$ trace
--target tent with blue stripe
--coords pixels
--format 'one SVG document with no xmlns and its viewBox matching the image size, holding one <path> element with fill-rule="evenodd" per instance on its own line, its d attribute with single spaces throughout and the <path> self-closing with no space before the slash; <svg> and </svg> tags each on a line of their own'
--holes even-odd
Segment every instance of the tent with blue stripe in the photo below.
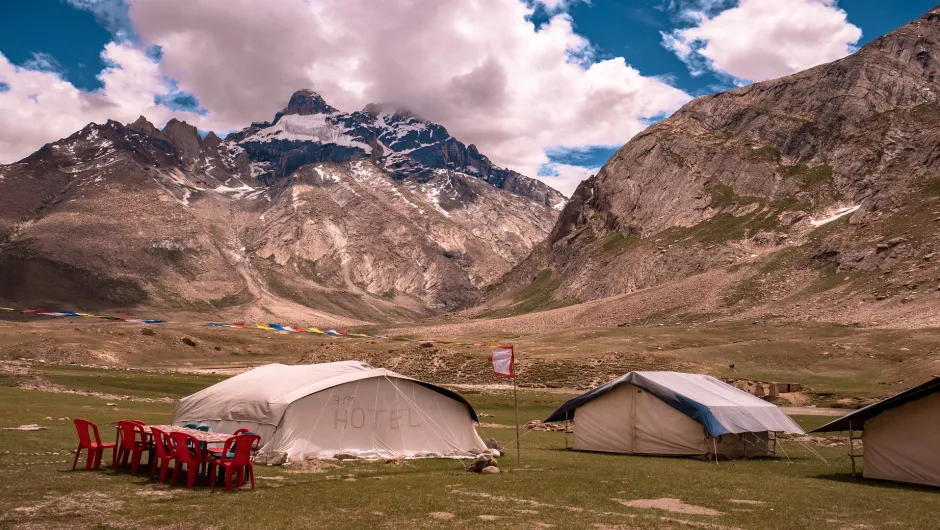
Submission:
<svg viewBox="0 0 940 530">
<path fill-rule="evenodd" d="M 676 372 L 654 371 L 634 371 L 569 400 L 547 418 L 545 422 L 574 421 L 574 450 L 635 454 L 690 456 L 719 456 L 732 458 L 767 456 L 773 453 L 775 445 L 773 433 L 803 433 L 802 429 L 775 405 L 710 376 Z"/>
</svg>

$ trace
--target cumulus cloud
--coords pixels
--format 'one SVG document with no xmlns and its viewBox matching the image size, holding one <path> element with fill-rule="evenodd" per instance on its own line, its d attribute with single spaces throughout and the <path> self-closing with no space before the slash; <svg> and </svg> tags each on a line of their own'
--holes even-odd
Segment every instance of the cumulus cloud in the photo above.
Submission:
<svg viewBox="0 0 940 530">
<path fill-rule="evenodd" d="M 63 0 L 68 4 L 77 9 L 90 12 L 95 18 L 99 24 L 112 33 L 116 41 L 121 42 L 134 38 L 135 34 L 128 15 L 128 6 L 124 0 Z"/>
<path fill-rule="evenodd" d="M 662 80 L 643 76 L 620 57 L 586 65 L 583 59 L 591 44 L 574 31 L 570 17 L 558 13 L 538 30 L 527 18 L 533 10 L 522 2 L 507 0 L 413 0 L 409 2 L 375 2 L 368 0 L 332 0 L 324 2 L 235 0 L 222 4 L 205 0 L 130 0 L 130 17 L 144 42 L 162 46 L 162 68 L 184 91 L 192 93 L 219 123 L 239 124 L 270 117 L 296 88 L 311 86 L 335 106 L 350 111 L 376 100 L 406 106 L 428 119 L 443 124 L 458 138 L 476 144 L 497 163 L 533 175 L 547 159 L 543 149 L 555 145 L 622 144 L 644 127 L 641 118 L 673 111 L 690 97 Z"/>
<path fill-rule="evenodd" d="M 42 72 L 57 72 L 61 71 L 61 66 L 55 58 L 55 57 L 48 53 L 44 52 L 31 52 L 31 57 L 23 63 L 23 68 L 30 70 Z"/>
<path fill-rule="evenodd" d="M 848 22 L 846 13 L 838 7 L 835 0 L 740 0 L 738 5 L 716 12 L 716 1 L 711 1 L 687 7 L 681 11 L 682 18 L 694 21 L 694 26 L 662 34 L 664 45 L 685 62 L 693 76 L 712 71 L 740 80 L 756 82 L 783 76 L 841 58 L 855 51 L 855 45 L 861 37 L 861 29 Z"/>
<path fill-rule="evenodd" d="M 140 113 L 167 113 L 167 108 L 153 108 L 153 95 L 171 91 L 165 79 L 174 79 L 176 90 L 196 96 L 204 112 L 185 117 L 200 128 L 221 131 L 239 129 L 252 121 L 269 120 L 297 88 L 314 88 L 332 105 L 349 112 L 373 101 L 406 107 L 429 120 L 445 125 L 456 138 L 475 144 L 496 163 L 534 177 L 548 159 L 544 150 L 550 146 L 621 145 L 645 127 L 644 119 L 670 113 L 691 98 L 662 79 L 644 76 L 619 57 L 594 62 L 590 42 L 576 33 L 569 15 L 559 11 L 537 29 L 530 19 L 536 6 L 513 0 L 411 0 L 407 2 L 377 2 L 370 0 L 281 0 L 277 2 L 262 0 L 126 0 L 138 50 L 159 48 L 161 57 L 140 88 L 141 101 L 127 107 L 117 101 L 117 89 L 107 85 L 99 94 L 72 97 L 112 102 L 113 118 Z M 91 112 L 71 112 L 78 122 L 101 114 L 102 103 Z M 0 135 L 0 160 L 26 148 L 11 149 Z M 21 96 L 29 90 L 16 88 L 17 78 L 0 75 Z M 571 2 L 550 0 L 544 3 L 556 11 Z M 47 132 L 42 141 L 53 140 L 65 131 Z M 67 107 L 55 110 L 68 115 Z"/>
<path fill-rule="evenodd" d="M 588 167 L 554 162 L 550 162 L 542 166 L 539 171 L 538 177 L 545 182 L 568 197 L 571 197 L 580 182 L 597 173 L 601 167 Z"/>
<path fill-rule="evenodd" d="M 134 120 L 139 114 L 145 114 L 160 126 L 174 114 L 184 118 L 191 118 L 185 113 L 173 113 L 168 108 L 153 104 L 157 95 L 170 91 L 172 87 L 160 73 L 158 65 L 135 47 L 121 44 L 109 43 L 101 54 L 109 66 L 98 75 L 104 87 L 95 92 L 84 92 L 65 81 L 53 69 L 14 65 L 0 53 L 0 82 L 6 89 L 0 91 L 0 161 L 11 162 L 29 154 L 44 144 L 69 135 L 93 121 L 102 123 L 109 118 L 126 122 Z"/>
<path fill-rule="evenodd" d="M 534 5 L 540 4 L 550 13 L 555 13 L 568 10 L 573 4 L 581 2 L 590 3 L 590 0 L 535 0 L 530 2 Z"/>
</svg>

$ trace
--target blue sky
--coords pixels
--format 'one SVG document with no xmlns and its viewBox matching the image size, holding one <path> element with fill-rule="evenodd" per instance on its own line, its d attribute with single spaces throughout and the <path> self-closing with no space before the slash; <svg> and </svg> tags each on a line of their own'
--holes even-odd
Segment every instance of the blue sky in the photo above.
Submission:
<svg viewBox="0 0 940 530">
<path fill-rule="evenodd" d="M 222 133 L 271 116 L 295 88 L 314 87 L 338 108 L 351 112 L 369 100 L 388 98 L 402 102 L 443 124 L 460 139 L 478 144 L 495 162 L 543 179 L 569 194 L 576 182 L 603 164 L 617 148 L 647 124 L 663 118 L 689 98 L 788 73 L 837 58 L 934 8 L 936 0 L 553 0 L 524 0 L 535 11 L 525 16 L 539 31 L 524 36 L 524 20 L 512 20 L 521 5 L 509 0 L 470 3 L 458 0 L 437 19 L 434 12 L 442 0 L 418 0 L 411 12 L 390 0 L 377 8 L 366 0 L 323 3 L 338 6 L 362 4 L 366 10 L 346 19 L 342 9 L 325 10 L 332 30 L 340 30 L 339 46 L 314 38 L 319 32 L 300 0 L 243 1 L 245 13 L 233 13 L 226 2 L 177 2 L 170 0 L 34 0 L 4 3 L 0 20 L 0 49 L 8 68 L 0 60 L 0 132 L 0 162 L 9 162 L 84 125 L 109 118 L 129 121 L 144 113 L 159 126 L 173 115 Z M 771 43 L 747 41 L 746 26 L 733 29 L 733 11 L 747 11 L 757 25 L 785 21 L 783 33 L 808 34 L 806 43 Z M 548 60 L 534 50 L 579 38 L 588 44 L 576 54 L 585 70 L 572 73 L 564 56 L 536 67 L 530 63 Z M 605 115 L 592 108 L 591 101 L 621 90 L 626 105 Z M 546 72 L 547 76 L 513 97 L 502 97 L 496 79 L 517 87 Z M 395 73 L 368 62 L 388 50 L 389 60 L 406 60 Z M 503 63 L 473 84 L 462 81 L 495 57 Z M 456 21 L 453 11 L 477 25 L 466 36 L 445 25 Z M 725 64 L 711 56 L 726 52 L 738 37 L 745 43 Z M 762 70 L 759 63 L 788 57 L 793 60 L 783 69 Z M 521 35 L 498 49 L 487 49 L 488 44 L 506 34 Z M 436 44 L 417 52 L 408 46 L 416 37 Z M 50 88 L 54 80 L 66 81 L 74 92 L 66 96 L 63 87 Z M 568 114 L 542 112 L 553 105 L 563 105 Z M 52 113 L 61 118 L 43 128 L 43 117 Z M 824 9 L 830 25 L 819 25 L 819 9 Z M 201 51 L 179 45 L 183 36 Z M 28 72 L 47 72 L 49 78 L 28 77 Z M 400 33 L 388 32 L 389 21 L 400 27 Z M 455 94 L 454 82 L 469 91 Z M 452 62 L 454 71 L 436 73 Z"/>
<path fill-rule="evenodd" d="M 735 88 L 728 80 L 710 72 L 694 77 L 679 58 L 663 46 L 660 32 L 667 31 L 681 25 L 675 9 L 669 9 L 668 3 L 661 0 L 595 0 L 574 4 L 569 11 L 578 32 L 590 39 L 601 57 L 621 56 L 645 75 L 664 76 L 677 86 L 695 97 Z M 847 12 L 849 21 L 863 30 L 860 46 L 922 15 L 937 5 L 940 0 L 841 0 L 838 5 Z M 552 162 L 592 167 L 601 166 L 620 146 L 598 147 L 589 150 L 589 157 L 581 150 L 555 150 L 547 153 Z M 535 21 L 544 20 L 545 10 L 541 9 Z"/>
</svg>

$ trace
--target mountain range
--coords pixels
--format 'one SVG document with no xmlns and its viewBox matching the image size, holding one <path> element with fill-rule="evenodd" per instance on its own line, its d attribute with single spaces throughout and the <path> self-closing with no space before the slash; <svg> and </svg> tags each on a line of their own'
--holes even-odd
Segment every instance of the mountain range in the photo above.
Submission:
<svg viewBox="0 0 940 530">
<path fill-rule="evenodd" d="M 940 325 L 940 65 L 940 7 L 872 42 L 846 58 L 788 76 L 693 100 L 668 118 L 630 139 L 595 176 L 579 185 L 545 243 L 490 292 L 489 313 L 510 314 L 618 296 L 623 309 L 611 324 L 646 321 L 700 322 L 777 319 L 901 326 Z"/>
<path fill-rule="evenodd" d="M 274 315 L 327 323 L 402 319 L 461 308 L 473 304 L 484 287 L 507 272 L 548 235 L 566 198 L 539 181 L 494 165 L 474 147 L 456 140 L 444 128 L 403 110 L 374 104 L 349 115 L 330 106 L 314 91 L 300 90 L 271 122 L 256 123 L 223 139 L 211 133 L 201 138 L 195 127 L 172 119 L 161 131 L 143 117 L 132 123 L 90 124 L 69 137 L 47 145 L 21 161 L 0 168 L 0 299 L 10 304 L 87 308 L 142 306 L 172 310 L 210 311 L 248 319 Z"/>
<path fill-rule="evenodd" d="M 582 326 L 782 320 L 899 327 L 940 327 L 940 7 L 872 42 L 848 57 L 795 74 L 696 99 L 631 139 L 568 199 L 541 182 L 493 165 L 475 146 L 459 142 L 442 127 L 395 106 L 371 105 L 351 114 L 338 111 L 312 90 L 297 91 L 272 121 L 256 123 L 223 139 L 172 119 L 161 131 L 142 117 L 132 124 L 92 124 L 12 165 L 0 166 L 0 302 L 88 309 L 132 306 L 260 320 L 277 317 L 322 324 L 403 321 L 444 312 L 470 318 L 511 316 L 546 310 L 566 311 Z M 543 324 L 563 313 L 546 313 Z"/>
</svg>

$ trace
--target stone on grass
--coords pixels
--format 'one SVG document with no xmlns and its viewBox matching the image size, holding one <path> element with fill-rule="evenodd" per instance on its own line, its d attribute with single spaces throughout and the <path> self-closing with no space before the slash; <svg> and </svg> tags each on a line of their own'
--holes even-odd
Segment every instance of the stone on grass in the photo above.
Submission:
<svg viewBox="0 0 940 530">
<path fill-rule="evenodd" d="M 288 461 L 288 456 L 286 452 L 278 451 L 259 451 L 254 458 L 253 462 L 260 465 L 275 466 L 283 465 Z"/>
<path fill-rule="evenodd" d="M 467 465 L 467 471 L 479 473 L 485 468 L 498 466 L 496 460 L 489 454 L 480 454 L 474 461 Z"/>
<path fill-rule="evenodd" d="M 501 470 L 496 466 L 487 466 L 481 470 L 481 474 L 497 474 L 501 472 Z"/>
<path fill-rule="evenodd" d="M 490 449 L 495 449 L 502 453 L 503 449 L 498 439 L 494 438 L 487 438 L 482 440 L 486 447 Z"/>
</svg>

